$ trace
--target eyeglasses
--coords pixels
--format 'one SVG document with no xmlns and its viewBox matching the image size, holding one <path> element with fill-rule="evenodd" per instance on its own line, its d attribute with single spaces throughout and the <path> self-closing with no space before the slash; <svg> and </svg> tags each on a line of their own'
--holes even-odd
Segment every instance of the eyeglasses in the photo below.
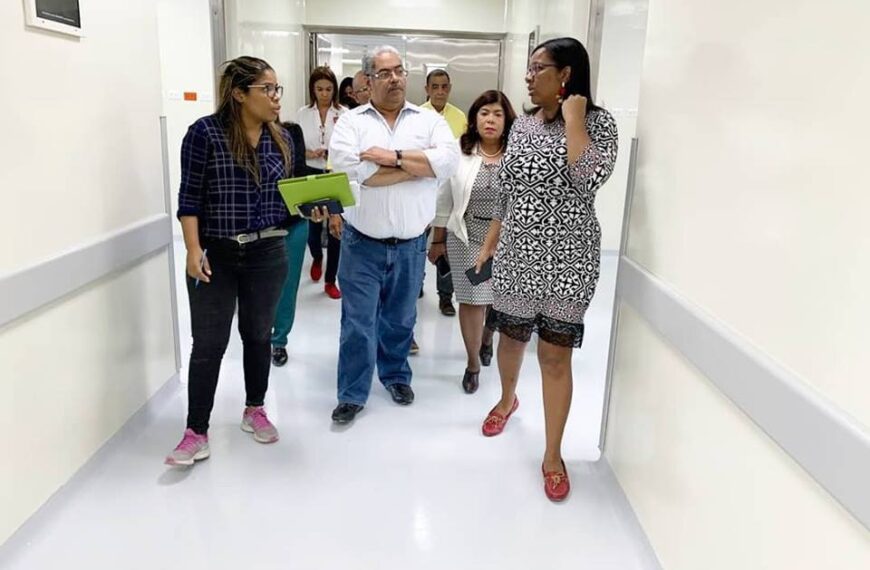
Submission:
<svg viewBox="0 0 870 570">
<path fill-rule="evenodd" d="M 377 79 L 382 81 L 387 80 L 394 76 L 394 75 L 399 78 L 403 78 L 408 76 L 408 70 L 407 70 L 400 66 L 392 69 L 386 69 L 380 70 L 372 74 L 371 76 Z"/>
<path fill-rule="evenodd" d="M 355 94 L 361 94 L 369 92 L 370 90 L 368 86 L 366 86 L 352 92 Z"/>
<path fill-rule="evenodd" d="M 527 69 L 527 75 L 534 77 L 543 71 L 547 68 L 552 67 L 559 67 L 555 64 L 549 64 L 535 63 L 530 65 Z"/>
<path fill-rule="evenodd" d="M 276 98 L 280 99 L 283 95 L 284 90 L 283 86 L 271 84 L 253 84 L 249 86 L 249 87 L 262 89 L 267 96 L 271 98 Z"/>
</svg>

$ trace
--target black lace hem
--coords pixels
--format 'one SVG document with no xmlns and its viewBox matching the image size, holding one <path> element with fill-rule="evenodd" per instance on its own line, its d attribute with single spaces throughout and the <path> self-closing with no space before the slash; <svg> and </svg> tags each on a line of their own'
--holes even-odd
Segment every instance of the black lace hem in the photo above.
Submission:
<svg viewBox="0 0 870 570">
<path fill-rule="evenodd" d="M 504 334 L 513 339 L 522 342 L 529 342 L 532 333 L 536 332 L 541 340 L 558 346 L 578 348 L 582 346 L 585 328 L 584 323 L 571 323 L 555 319 L 539 314 L 532 318 L 521 318 L 492 309 L 487 312 L 486 327 Z"/>
</svg>

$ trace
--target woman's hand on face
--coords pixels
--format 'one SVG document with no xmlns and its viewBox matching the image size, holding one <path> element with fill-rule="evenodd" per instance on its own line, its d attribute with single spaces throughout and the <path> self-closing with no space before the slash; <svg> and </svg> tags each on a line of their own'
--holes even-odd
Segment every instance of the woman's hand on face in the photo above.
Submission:
<svg viewBox="0 0 870 570">
<path fill-rule="evenodd" d="M 562 102 L 561 107 L 562 111 L 562 115 L 566 123 L 586 121 L 587 98 L 581 95 L 574 94 L 570 96 Z"/>
<path fill-rule="evenodd" d="M 432 244 L 429 249 L 428 254 L 428 260 L 434 265 L 441 256 L 446 256 L 447 252 L 446 249 L 446 245 L 442 243 L 443 244 Z"/>
</svg>

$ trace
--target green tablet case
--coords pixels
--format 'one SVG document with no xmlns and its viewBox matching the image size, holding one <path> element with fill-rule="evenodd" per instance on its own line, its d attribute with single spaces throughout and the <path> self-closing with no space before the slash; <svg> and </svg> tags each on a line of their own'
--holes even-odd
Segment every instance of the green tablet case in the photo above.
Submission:
<svg viewBox="0 0 870 570">
<path fill-rule="evenodd" d="M 339 201 L 344 208 L 355 205 L 355 199 L 350 187 L 348 178 L 345 172 L 340 173 L 329 173 L 279 180 L 277 184 L 280 193 L 292 215 L 298 215 L 298 205 L 331 199 Z"/>
</svg>

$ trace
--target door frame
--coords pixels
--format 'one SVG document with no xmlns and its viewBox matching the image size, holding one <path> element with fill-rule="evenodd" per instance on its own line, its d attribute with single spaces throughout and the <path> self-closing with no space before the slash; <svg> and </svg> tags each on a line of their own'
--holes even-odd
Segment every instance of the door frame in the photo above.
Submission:
<svg viewBox="0 0 870 570">
<path fill-rule="evenodd" d="M 500 33 L 449 32 L 432 30 L 401 30 L 385 28 L 367 28 L 316 26 L 301 26 L 307 39 L 304 43 L 306 51 L 305 57 L 306 65 L 306 76 L 310 76 L 311 71 L 316 67 L 316 56 L 312 47 L 316 42 L 316 35 L 321 34 L 336 34 L 382 36 L 394 36 L 403 40 L 410 36 L 421 36 L 445 39 L 471 39 L 497 41 L 499 46 L 497 88 L 501 91 L 504 80 L 504 69 L 505 41 L 508 34 Z"/>
</svg>

